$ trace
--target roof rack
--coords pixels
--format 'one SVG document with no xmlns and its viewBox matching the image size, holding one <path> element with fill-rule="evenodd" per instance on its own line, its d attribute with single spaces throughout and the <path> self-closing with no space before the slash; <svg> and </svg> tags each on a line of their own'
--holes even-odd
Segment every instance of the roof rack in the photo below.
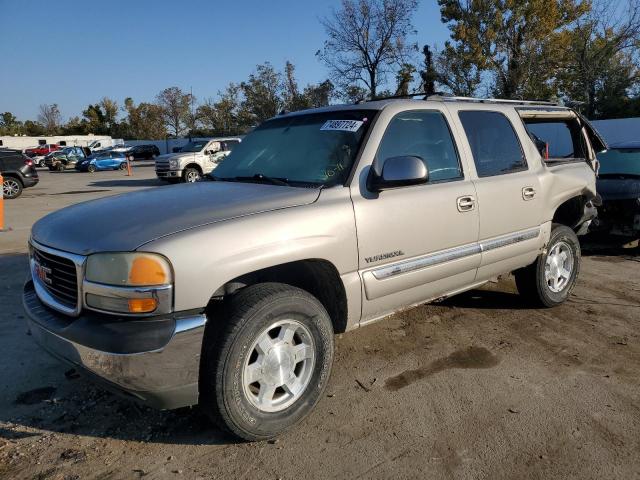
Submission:
<svg viewBox="0 0 640 480">
<path fill-rule="evenodd" d="M 513 100 L 507 99 L 485 98 L 466 97 L 458 96 L 453 96 L 438 94 L 425 96 L 425 100 L 461 102 L 478 103 L 504 104 L 517 105 L 530 105 L 553 106 L 559 106 L 559 104 L 551 101 L 540 101 L 536 100 L 532 101 L 526 100 Z"/>
</svg>

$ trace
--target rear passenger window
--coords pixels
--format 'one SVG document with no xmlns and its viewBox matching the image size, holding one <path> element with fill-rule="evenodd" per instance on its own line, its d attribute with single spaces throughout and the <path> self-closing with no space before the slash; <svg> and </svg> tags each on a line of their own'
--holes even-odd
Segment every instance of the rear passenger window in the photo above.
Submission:
<svg viewBox="0 0 640 480">
<path fill-rule="evenodd" d="M 471 148 L 478 176 L 485 177 L 506 174 L 526 170 L 527 166 L 519 140 L 510 122 L 502 113 L 483 111 L 461 111 L 459 115 Z"/>
<path fill-rule="evenodd" d="M 455 146 L 447 123 L 444 117 L 439 111 L 406 111 L 395 116 L 388 125 L 377 152 L 377 160 L 381 162 L 390 157 L 403 156 L 418 156 L 425 162 L 429 172 L 429 182 L 443 181 L 457 179 L 462 177 L 462 171 Z"/>
<path fill-rule="evenodd" d="M 586 146 L 581 131 L 580 125 L 574 120 L 551 120 L 541 121 L 533 119 L 532 120 L 526 119 L 525 124 L 531 138 L 543 157 L 550 159 L 582 159 L 586 158 Z"/>
</svg>

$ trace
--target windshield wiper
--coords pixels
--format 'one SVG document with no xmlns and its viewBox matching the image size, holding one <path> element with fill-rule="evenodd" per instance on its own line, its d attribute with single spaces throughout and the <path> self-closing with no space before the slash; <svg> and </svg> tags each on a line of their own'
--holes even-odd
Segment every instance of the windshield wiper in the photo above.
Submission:
<svg viewBox="0 0 640 480">
<path fill-rule="evenodd" d="M 219 180 L 236 181 L 242 182 L 247 181 L 257 183 L 266 183 L 274 185 L 285 186 L 290 186 L 290 182 L 286 178 L 280 177 L 271 177 L 258 173 L 251 176 L 238 176 L 227 178 L 222 178 Z"/>
</svg>

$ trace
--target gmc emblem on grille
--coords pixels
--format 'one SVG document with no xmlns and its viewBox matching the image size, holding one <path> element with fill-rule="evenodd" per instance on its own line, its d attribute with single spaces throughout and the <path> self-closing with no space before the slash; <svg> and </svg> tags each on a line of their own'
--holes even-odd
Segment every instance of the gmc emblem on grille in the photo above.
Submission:
<svg viewBox="0 0 640 480">
<path fill-rule="evenodd" d="M 34 274 L 43 282 L 50 285 L 52 281 L 49 276 L 53 271 L 49 268 L 43 266 L 36 262 L 34 262 Z"/>
</svg>

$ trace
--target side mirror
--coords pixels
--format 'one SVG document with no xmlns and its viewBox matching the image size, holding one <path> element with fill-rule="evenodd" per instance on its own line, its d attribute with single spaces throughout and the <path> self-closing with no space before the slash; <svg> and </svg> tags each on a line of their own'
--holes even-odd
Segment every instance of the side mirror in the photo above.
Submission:
<svg viewBox="0 0 640 480">
<path fill-rule="evenodd" d="M 369 190 L 374 191 L 379 191 L 387 189 L 422 184 L 426 183 L 429 179 L 429 175 L 427 167 L 423 159 L 417 156 L 398 156 L 385 159 L 382 163 L 381 173 L 378 173 L 380 168 L 376 160 L 371 167 L 368 183 Z"/>
</svg>

